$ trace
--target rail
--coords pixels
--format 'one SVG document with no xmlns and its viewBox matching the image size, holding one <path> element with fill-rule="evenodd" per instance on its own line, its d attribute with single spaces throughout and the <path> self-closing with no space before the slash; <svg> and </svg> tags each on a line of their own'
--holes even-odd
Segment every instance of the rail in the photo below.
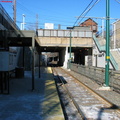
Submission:
<svg viewBox="0 0 120 120">
<path fill-rule="evenodd" d="M 99 84 L 103 85 L 105 80 L 105 69 L 103 68 L 99 68 L 92 66 L 85 66 L 77 64 L 71 63 L 69 63 L 68 62 L 68 67 L 69 65 L 70 64 L 71 68 L 71 70 L 83 75 L 90 78 L 91 79 L 95 81 Z M 109 70 L 111 71 L 109 71 L 110 81 L 110 87 L 114 89 L 116 91 L 120 93 L 120 71 Z"/>
<path fill-rule="evenodd" d="M 97 93 L 96 89 L 92 88 L 93 86 L 87 84 L 85 83 L 90 80 L 86 79 L 86 82 L 84 82 L 80 80 L 84 79 L 86 78 L 84 77 L 79 77 L 82 79 L 77 78 L 77 74 L 75 77 L 65 70 L 65 71 L 62 69 L 57 68 L 58 76 L 60 76 L 60 78 L 65 82 L 61 82 L 63 83 L 62 85 L 63 87 L 63 84 L 67 87 L 66 94 L 67 92 L 75 105 L 77 109 L 78 108 L 79 108 L 78 111 L 81 110 L 80 114 L 82 111 L 83 115 L 83 119 L 100 119 L 102 118 L 104 119 L 107 117 L 103 118 L 103 115 L 102 117 L 101 114 L 101 109 L 107 110 L 105 109 L 112 109 L 108 112 L 109 111 L 102 111 L 102 114 L 105 113 L 109 113 L 108 117 L 109 115 L 110 117 L 110 114 L 114 116 L 115 116 L 115 114 L 111 112 L 113 110 L 114 113 L 115 111 L 114 112 L 113 108 L 116 109 L 116 114 L 120 112 L 119 106 L 113 102 L 109 101 L 104 95 L 104 97 L 98 93 Z M 87 106 L 88 107 L 94 106 L 94 108 L 87 109 L 87 111 L 90 111 L 88 112 L 87 113 L 86 115 L 86 109 L 85 111 L 83 106 L 85 106 L 85 110 Z M 97 116 L 96 118 L 94 116 L 94 118 L 88 115 L 89 113 L 90 112 L 90 114 L 93 114 Z M 94 112 L 92 113 L 93 110 L 91 109 L 94 109 L 97 113 Z M 95 107 L 95 106 L 99 106 L 100 107 Z M 97 111 L 97 109 L 99 109 L 98 112 Z M 87 95 L 87 100 L 86 98 Z M 62 78 L 61 76 L 62 74 Z M 96 97 L 97 95 L 97 99 Z"/>
</svg>

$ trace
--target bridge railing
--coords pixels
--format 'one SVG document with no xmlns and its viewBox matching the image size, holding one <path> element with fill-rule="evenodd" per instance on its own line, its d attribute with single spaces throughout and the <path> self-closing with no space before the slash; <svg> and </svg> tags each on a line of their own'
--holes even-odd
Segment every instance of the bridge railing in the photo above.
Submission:
<svg viewBox="0 0 120 120">
<path fill-rule="evenodd" d="M 86 66 L 73 63 L 70 63 L 70 65 L 69 64 L 68 62 L 68 67 L 70 66 L 70 69 L 73 71 L 83 75 L 87 77 L 101 85 L 103 85 L 105 80 L 105 70 L 104 68 L 100 68 L 92 66 Z M 120 71 L 109 70 L 111 71 L 109 71 L 110 81 L 110 87 L 111 87 L 116 90 L 120 93 Z"/>
<path fill-rule="evenodd" d="M 38 37 L 70 37 L 70 31 L 71 33 L 71 37 L 92 37 L 92 31 L 86 31 L 72 30 L 61 30 L 57 29 L 59 30 L 55 29 L 38 29 L 37 31 Z"/>
<path fill-rule="evenodd" d="M 6 26 L 7 29 L 10 28 L 10 30 L 12 30 L 11 27 L 13 28 L 13 30 L 20 30 L 18 26 L 14 22 L 6 11 L 0 3 L 0 23 L 1 23 L 1 27 L 3 25 L 3 26 Z M 9 25 L 11 25 L 9 26 Z M 10 26 L 12 26 L 10 27 Z M 9 23 L 9 24 L 8 24 Z"/>
</svg>

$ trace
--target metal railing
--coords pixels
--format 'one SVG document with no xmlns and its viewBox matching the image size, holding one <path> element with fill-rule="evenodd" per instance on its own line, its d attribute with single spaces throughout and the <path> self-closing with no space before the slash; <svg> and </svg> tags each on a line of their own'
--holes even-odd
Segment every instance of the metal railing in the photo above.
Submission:
<svg viewBox="0 0 120 120">
<path fill-rule="evenodd" d="M 4 24 L 7 27 L 10 25 L 13 29 L 9 29 L 9 30 L 20 30 L 19 27 L 14 22 L 6 11 L 0 3 L 0 22 L 2 22 L 1 24 Z M 8 24 L 10 24 L 8 25 Z"/>
<path fill-rule="evenodd" d="M 85 66 L 77 64 L 71 63 L 70 64 L 70 69 L 73 71 L 83 75 L 93 80 L 98 83 L 98 84 L 103 85 L 105 81 L 105 69 L 103 68 L 99 68 L 92 66 Z M 110 87 L 112 87 L 112 88 L 120 93 L 120 71 L 109 70 L 111 71 L 109 71 L 110 81 Z M 69 62 L 68 65 L 69 67 Z"/>
<path fill-rule="evenodd" d="M 105 45 L 101 46 L 99 43 L 98 39 L 96 37 L 94 33 L 93 35 L 93 39 L 97 46 L 100 52 L 105 52 Z"/>
<path fill-rule="evenodd" d="M 50 29 L 39 29 L 37 30 L 38 36 L 39 37 L 70 37 L 70 31 L 71 33 L 71 37 L 92 37 L 92 31 L 87 31 L 73 30 L 64 30 Z"/>
<path fill-rule="evenodd" d="M 110 54 L 110 61 L 113 66 L 114 66 L 115 70 L 118 70 L 118 64 L 115 60 L 111 53 Z"/>
<path fill-rule="evenodd" d="M 98 40 L 94 34 L 93 35 L 93 39 L 97 46 L 100 52 L 105 52 L 106 50 L 105 49 L 105 45 L 102 46 L 100 45 Z M 111 53 L 110 54 L 110 61 L 112 65 L 115 70 L 118 70 L 118 65 Z"/>
</svg>

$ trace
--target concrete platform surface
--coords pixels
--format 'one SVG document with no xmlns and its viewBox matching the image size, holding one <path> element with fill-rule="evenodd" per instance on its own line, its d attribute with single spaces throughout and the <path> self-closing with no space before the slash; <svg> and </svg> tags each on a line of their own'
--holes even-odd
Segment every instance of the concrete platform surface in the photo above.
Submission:
<svg viewBox="0 0 120 120">
<path fill-rule="evenodd" d="M 32 81 L 31 72 L 29 71 L 25 71 L 25 77 L 23 78 L 14 78 L 10 79 L 10 94 L 8 95 L 0 95 L 0 120 L 64 120 L 64 118 L 61 106 L 57 92 L 55 84 L 52 73 L 51 68 L 41 68 L 41 78 L 38 77 L 38 71 L 36 68 L 35 77 L 35 90 L 33 91 L 31 91 L 32 87 Z"/>
</svg>

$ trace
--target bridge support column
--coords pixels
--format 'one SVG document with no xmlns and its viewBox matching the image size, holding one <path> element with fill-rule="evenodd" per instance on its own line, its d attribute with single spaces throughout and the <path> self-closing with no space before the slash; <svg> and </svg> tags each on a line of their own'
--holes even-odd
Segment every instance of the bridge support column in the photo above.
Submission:
<svg viewBox="0 0 120 120">
<path fill-rule="evenodd" d="M 65 54 L 64 66 L 63 67 L 67 68 L 67 64 L 69 56 L 68 51 L 68 47 L 66 47 Z"/>
<path fill-rule="evenodd" d="M 34 35 L 33 33 L 32 40 L 32 92 L 34 89 L 34 83 L 35 77 L 34 76 L 35 70 L 34 66 L 35 68 L 35 42 Z"/>
<path fill-rule="evenodd" d="M 59 60 L 58 64 L 59 66 L 63 66 L 65 59 L 65 48 L 64 48 L 60 51 L 59 52 Z"/>
</svg>

